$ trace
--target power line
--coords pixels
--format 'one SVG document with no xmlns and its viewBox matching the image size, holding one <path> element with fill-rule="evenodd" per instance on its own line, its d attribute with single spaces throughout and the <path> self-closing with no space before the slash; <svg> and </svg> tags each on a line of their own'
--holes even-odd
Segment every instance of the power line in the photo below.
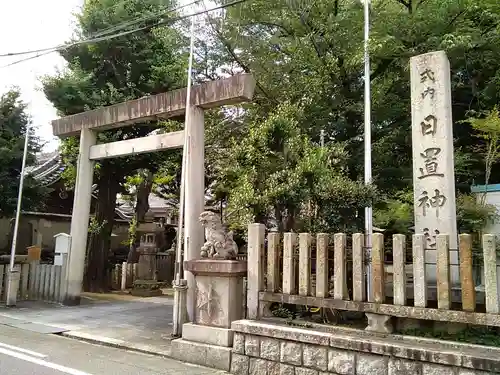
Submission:
<svg viewBox="0 0 500 375">
<path fill-rule="evenodd" d="M 12 52 L 1 54 L 0 53 L 0 57 L 9 57 L 22 55 L 27 54 L 45 52 L 50 50 L 51 51 L 55 49 L 52 46 L 51 48 L 47 48 L 32 50 L 17 52 Z M 111 10 L 118 7 L 118 6 L 127 2 L 129 0 L 123 0 L 119 2 L 112 5 L 108 7 L 103 8 L 102 11 L 106 11 Z M 100 33 L 105 31 L 114 27 L 114 26 L 103 29 L 94 35 L 91 36 L 93 37 L 100 36 Z M 45 55 L 44 53 L 40 56 Z"/>
<path fill-rule="evenodd" d="M 216 35 L 216 37 L 222 44 L 226 49 L 236 63 L 242 68 L 244 72 L 249 73 L 251 70 L 249 66 L 241 61 L 237 56 L 230 43 L 226 40 L 224 38 L 221 31 L 217 29 L 212 20 L 206 11 L 207 15 L 207 19 L 213 31 Z M 268 100 L 275 101 L 270 95 L 261 83 L 257 79 L 256 81 L 257 87 L 264 95 Z M 204 0 L 202 0 L 204 8 L 206 9 L 206 5 Z M 237 3 L 241 3 L 244 1 L 240 1 L 233 5 L 236 5 Z M 241 24 L 241 19 L 239 21 Z"/>
<path fill-rule="evenodd" d="M 121 30 L 125 27 L 132 26 L 132 25 L 160 17 L 169 13 L 177 12 L 182 9 L 194 5 L 202 0 L 194 0 L 189 3 L 151 14 L 124 22 L 101 30 L 94 35 L 92 35 L 92 38 L 110 34 L 110 33 Z"/>
<path fill-rule="evenodd" d="M 41 54 L 18 60 L 0 67 L 0 68 L 4 68 L 24 62 L 36 58 L 58 51 L 67 49 L 79 45 L 98 42 L 108 40 L 127 35 L 137 32 L 147 30 L 156 27 L 172 24 L 179 21 L 202 14 L 230 7 L 247 1 L 249 0 L 236 0 L 229 3 L 212 8 L 204 11 L 200 11 L 183 16 L 180 16 L 169 20 L 161 21 L 155 24 L 146 26 L 131 30 L 96 38 L 83 40 L 67 45 L 62 45 L 40 50 Z M 29 51 L 35 53 L 39 51 Z"/>
<path fill-rule="evenodd" d="M 128 26 L 144 21 L 155 18 L 166 13 L 177 11 L 189 6 L 193 5 L 197 3 L 202 0 L 196 0 L 189 3 L 176 7 L 174 7 L 160 13 L 156 12 L 156 14 L 152 14 L 142 17 L 122 22 L 124 23 L 111 26 L 97 32 L 96 35 L 91 36 L 94 37 L 105 35 L 122 28 Z M 121 4 L 125 3 L 130 0 L 124 0 L 104 10 L 112 9 Z"/>
<path fill-rule="evenodd" d="M 8 57 L 29 54 L 46 52 L 48 51 L 52 52 L 55 50 L 68 48 L 88 42 L 96 42 L 100 41 L 100 38 L 127 27 L 142 22 L 157 18 L 170 13 L 178 11 L 184 8 L 196 4 L 202 0 L 196 0 L 189 3 L 152 14 L 123 22 L 113 26 L 108 27 L 93 34 L 88 38 L 82 41 L 79 41 L 68 44 L 63 44 L 58 46 L 40 49 L 17 52 L 13 52 L 4 54 L 0 54 L 0 57 Z"/>
<path fill-rule="evenodd" d="M 43 49 L 34 50 L 19 52 L 15 52 L 3 54 L 0 54 L 0 57 L 7 57 L 23 55 L 24 54 L 37 53 L 49 51 L 49 54 L 53 52 L 54 48 L 45 48 Z M 111 32 L 121 25 L 126 26 L 127 23 L 132 21 L 126 21 L 121 24 L 114 25 L 106 28 L 97 32 L 91 36 L 93 38 L 108 34 L 110 32 Z M 102 11 L 108 11 L 118 7 L 119 6 L 128 2 L 130 0 L 122 0 L 108 7 L 103 8 Z M 201 0 L 196 1 L 179 7 L 179 9 L 191 5 L 196 2 L 201 1 Z M 44 53 L 39 56 L 46 55 L 48 53 Z M 34 58 L 39 57 L 35 56 Z"/>
</svg>

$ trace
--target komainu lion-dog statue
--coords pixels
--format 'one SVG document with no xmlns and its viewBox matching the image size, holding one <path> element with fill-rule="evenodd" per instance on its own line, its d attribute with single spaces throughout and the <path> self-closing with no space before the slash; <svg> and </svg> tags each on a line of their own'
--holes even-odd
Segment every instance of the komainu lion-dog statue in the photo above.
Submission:
<svg viewBox="0 0 500 375">
<path fill-rule="evenodd" d="M 201 249 L 201 258 L 207 258 L 224 259 L 231 260 L 235 259 L 238 252 L 238 248 L 236 243 L 233 239 L 233 232 L 231 231 L 227 232 L 224 227 L 220 216 L 214 212 L 206 211 L 200 215 L 199 220 L 202 225 L 205 229 L 205 235 L 206 241 Z"/>
</svg>

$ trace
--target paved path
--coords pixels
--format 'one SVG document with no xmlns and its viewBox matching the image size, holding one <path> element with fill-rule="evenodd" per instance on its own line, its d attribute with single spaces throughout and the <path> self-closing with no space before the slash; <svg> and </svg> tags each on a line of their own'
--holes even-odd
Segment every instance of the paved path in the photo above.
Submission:
<svg viewBox="0 0 500 375">
<path fill-rule="evenodd" d="M 169 355 L 172 325 L 172 310 L 173 300 L 169 298 L 157 297 L 126 301 L 101 302 L 72 307 L 67 307 L 37 302 L 20 302 L 16 308 L 0 308 L 0 324 L 31 331 L 46 333 L 62 333 L 66 335 L 91 341 L 103 342 L 115 346 L 123 346 L 147 352 Z"/>
<path fill-rule="evenodd" d="M 76 375 L 209 375 L 225 374 L 224 372 L 182 363 L 175 360 L 112 348 L 95 345 L 54 335 L 38 333 L 18 328 L 0 325 L 0 375 L 61 375 L 65 374 Z"/>
</svg>

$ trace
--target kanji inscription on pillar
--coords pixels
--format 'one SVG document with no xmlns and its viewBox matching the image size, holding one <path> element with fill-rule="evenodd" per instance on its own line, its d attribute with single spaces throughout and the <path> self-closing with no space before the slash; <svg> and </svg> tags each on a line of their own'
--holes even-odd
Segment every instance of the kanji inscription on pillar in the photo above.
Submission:
<svg viewBox="0 0 500 375">
<path fill-rule="evenodd" d="M 413 169 L 415 224 L 415 234 L 424 234 L 426 241 L 426 262 L 429 266 L 427 270 L 429 281 L 435 280 L 436 248 L 436 235 L 441 234 L 448 234 L 450 238 L 450 250 L 457 250 L 457 233 L 454 164 L 452 108 L 451 103 L 450 67 L 448 59 L 444 51 L 438 51 L 413 57 L 410 62 L 411 68 L 412 131 Z M 453 280 L 458 277 L 458 268 L 452 267 L 451 275 Z M 452 264 L 459 262 L 456 255 L 450 253 L 450 260 Z"/>
</svg>

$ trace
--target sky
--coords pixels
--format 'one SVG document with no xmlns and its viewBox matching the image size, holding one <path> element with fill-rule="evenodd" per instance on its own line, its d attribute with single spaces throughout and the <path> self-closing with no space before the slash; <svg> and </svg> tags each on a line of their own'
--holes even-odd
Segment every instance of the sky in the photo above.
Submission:
<svg viewBox="0 0 500 375">
<path fill-rule="evenodd" d="M 72 14 L 77 11 L 82 4 L 84 0 L 17 0 L 15 1 L 0 1 L 0 8 L 0 54 L 51 47 L 63 43 L 71 37 L 74 27 L 74 18 Z M 25 56 L 7 57 L 0 57 L 0 93 L 4 93 L 13 86 L 17 86 L 21 89 L 22 99 L 29 105 L 28 110 L 31 115 L 37 133 L 45 143 L 44 151 L 54 151 L 58 145 L 58 139 L 52 136 L 51 120 L 57 118 L 56 111 L 40 90 L 39 78 L 47 74 L 53 74 L 64 67 L 64 61 L 56 52 L 9 67 L 4 66 Z"/>
<path fill-rule="evenodd" d="M 83 4 L 83 0 L 23 0 L 9 1 L 5 0 L 0 2 L 0 54 L 47 48 L 62 44 L 72 36 L 75 25 L 74 13 L 78 11 Z M 44 151 L 48 152 L 56 150 L 60 141 L 52 135 L 51 121 L 57 118 L 56 111 L 40 89 L 41 85 L 39 79 L 45 75 L 51 75 L 64 68 L 64 61 L 56 52 L 14 65 L 6 67 L 5 66 L 26 56 L 0 57 L 0 95 L 13 86 L 18 86 L 22 94 L 22 98 L 28 105 L 28 109 L 37 133 L 44 143 Z M 192 0 L 181 0 L 180 4 L 187 4 Z M 210 0 L 205 3 L 210 7 Z"/>
</svg>

